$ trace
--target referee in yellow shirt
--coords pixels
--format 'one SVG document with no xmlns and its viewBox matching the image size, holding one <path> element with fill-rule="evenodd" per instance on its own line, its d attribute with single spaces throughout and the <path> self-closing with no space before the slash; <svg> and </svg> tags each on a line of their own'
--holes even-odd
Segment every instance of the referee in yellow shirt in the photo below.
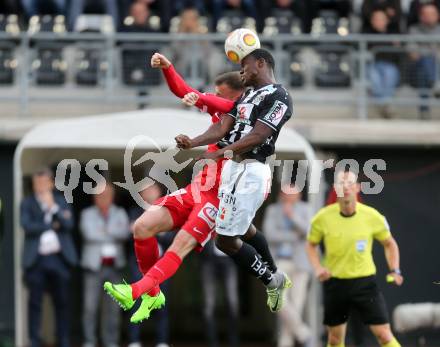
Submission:
<svg viewBox="0 0 440 347">
<path fill-rule="evenodd" d="M 361 189 L 355 174 L 349 171 L 345 172 L 341 171 L 336 175 L 335 188 L 338 198 L 338 202 L 321 209 L 315 216 L 312 221 L 307 244 L 307 252 L 316 275 L 323 284 L 324 292 L 324 323 L 328 329 L 328 342 L 327 347 L 341 347 L 345 346 L 346 327 L 349 313 L 352 308 L 357 309 L 361 316 L 363 322 L 368 325 L 382 347 L 401 347 L 391 332 L 385 301 L 377 286 L 375 278 L 376 269 L 372 255 L 372 249 L 373 239 L 377 240 L 383 245 L 390 272 L 387 278 L 400 287 L 403 281 L 399 268 L 399 251 L 398 246 L 391 234 L 385 217 L 372 207 L 357 202 L 357 195 Z M 318 245 L 323 241 L 325 248 L 325 255 L 323 264 L 321 264 L 318 249 Z"/>
</svg>

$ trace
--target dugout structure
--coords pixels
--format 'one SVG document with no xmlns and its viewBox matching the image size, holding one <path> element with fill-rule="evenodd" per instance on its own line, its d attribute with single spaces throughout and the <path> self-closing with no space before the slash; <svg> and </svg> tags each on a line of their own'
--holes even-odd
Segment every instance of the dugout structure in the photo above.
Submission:
<svg viewBox="0 0 440 347">
<path fill-rule="evenodd" d="M 127 159 L 127 145 L 133 145 L 133 159 L 126 162 L 131 166 L 140 157 L 148 151 L 156 152 L 175 147 L 174 137 L 180 133 L 192 136 L 202 133 L 210 124 L 210 118 L 196 111 L 172 109 L 151 109 L 147 110 L 52 121 L 36 127 L 24 136 L 17 147 L 14 158 L 14 264 L 15 300 L 15 346 L 23 346 L 27 343 L 26 308 L 26 291 L 22 281 L 21 256 L 24 234 L 19 225 L 19 206 L 24 194 L 23 180 L 39 167 L 57 165 L 61 160 L 74 159 L 81 163 L 83 171 L 84 164 L 94 159 L 103 159 L 108 162 L 110 167 L 124 167 L 124 158 Z M 278 136 L 276 156 L 278 160 L 307 160 L 316 164 L 314 151 L 309 143 L 300 135 L 286 125 Z M 319 323 L 318 316 L 318 301 L 313 299 L 314 305 L 309 305 L 309 318 L 316 331 Z M 309 194 L 309 201 L 315 210 L 319 209 L 322 196 L 317 194 Z M 196 150 L 180 152 L 175 159 L 180 162 L 197 155 Z M 318 182 L 321 178 L 319 170 L 308 170 L 308 180 Z M 160 156 L 165 159 L 162 164 L 166 166 L 166 156 Z M 278 177 L 274 175 L 274 186 Z"/>
</svg>

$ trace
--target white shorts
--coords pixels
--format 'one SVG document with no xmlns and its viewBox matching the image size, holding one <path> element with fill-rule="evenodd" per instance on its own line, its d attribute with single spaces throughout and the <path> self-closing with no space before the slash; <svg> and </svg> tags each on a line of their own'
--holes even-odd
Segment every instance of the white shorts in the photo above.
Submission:
<svg viewBox="0 0 440 347">
<path fill-rule="evenodd" d="M 244 235 L 247 231 L 253 220 L 257 211 L 261 206 L 269 194 L 272 179 L 270 166 L 257 161 L 243 161 L 239 163 L 229 159 L 224 165 L 221 175 L 219 191 L 219 208 L 216 220 L 216 232 L 221 235 L 230 236 Z"/>
</svg>

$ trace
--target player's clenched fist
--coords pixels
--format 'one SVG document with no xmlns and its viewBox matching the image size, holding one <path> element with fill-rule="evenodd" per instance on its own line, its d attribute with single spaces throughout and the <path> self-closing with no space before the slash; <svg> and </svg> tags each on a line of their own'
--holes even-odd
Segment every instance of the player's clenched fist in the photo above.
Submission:
<svg viewBox="0 0 440 347">
<path fill-rule="evenodd" d="M 192 142 L 190 138 L 187 136 L 182 134 L 175 137 L 175 140 L 177 144 L 177 147 L 183 149 L 188 149 L 192 148 Z"/>
<path fill-rule="evenodd" d="M 190 92 L 190 93 L 185 94 L 183 98 L 182 99 L 182 103 L 187 106 L 194 106 L 197 102 L 199 98 L 198 94 L 194 92 Z"/>
<path fill-rule="evenodd" d="M 171 64 L 171 62 L 163 55 L 159 53 L 154 53 L 152 57 L 151 58 L 151 67 L 154 68 L 169 68 Z"/>
</svg>

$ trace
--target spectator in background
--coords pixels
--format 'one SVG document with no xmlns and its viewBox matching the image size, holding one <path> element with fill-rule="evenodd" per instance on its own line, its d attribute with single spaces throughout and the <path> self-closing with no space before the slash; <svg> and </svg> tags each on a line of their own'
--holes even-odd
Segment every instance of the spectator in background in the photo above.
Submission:
<svg viewBox="0 0 440 347">
<path fill-rule="evenodd" d="M 213 44 L 207 41 L 174 41 L 170 46 L 164 49 L 164 54 L 174 62 L 175 69 L 183 73 L 185 78 L 191 78 L 192 76 L 203 77 L 199 80 L 191 80 L 190 82 L 197 89 L 203 88 L 208 82 L 214 80 L 219 73 L 224 70 L 225 62 L 224 53 L 220 52 Z M 178 29 L 178 33 L 195 34 L 200 34 L 206 32 L 206 28 L 201 25 L 198 11 L 194 8 L 186 8 L 180 15 L 180 20 Z"/>
<path fill-rule="evenodd" d="M 139 2 L 147 6 L 148 10 L 155 14 L 159 16 L 161 21 L 160 26 L 162 32 L 169 32 L 170 20 L 174 12 L 174 0 L 133 0 L 133 2 Z"/>
<path fill-rule="evenodd" d="M 103 13 L 109 15 L 113 18 L 113 24 L 115 28 L 119 28 L 120 24 L 119 8 L 118 7 L 117 0 L 104 0 L 100 1 L 88 0 L 73 0 L 70 2 L 69 19 L 69 26 L 73 31 L 77 18 L 85 12 L 86 8 L 91 9 L 93 13 L 101 14 Z M 104 8 L 101 7 L 104 5 Z"/>
<path fill-rule="evenodd" d="M 409 28 L 414 25 L 419 23 L 419 14 L 421 6 L 425 4 L 433 4 L 438 8 L 436 9 L 440 9 L 440 0 L 412 0 L 410 4 L 408 13 L 407 18 L 407 27 Z"/>
<path fill-rule="evenodd" d="M 285 184 L 279 194 L 278 202 L 268 206 L 263 223 L 263 230 L 279 268 L 289 276 L 295 284 L 286 294 L 283 310 L 279 313 L 280 321 L 280 332 L 278 338 L 278 347 L 293 347 L 296 341 L 302 344 L 307 343 L 311 337 L 311 330 L 303 320 L 303 312 L 307 296 L 308 285 L 311 278 L 312 269 L 307 258 L 306 249 L 306 238 L 311 218 L 311 211 L 309 205 L 301 200 L 303 194 L 294 186 Z"/>
<path fill-rule="evenodd" d="M 400 0 L 364 0 L 362 6 L 361 10 L 362 16 L 362 25 L 363 23 L 362 31 L 366 32 L 370 31 L 374 29 L 371 22 L 372 16 L 374 11 L 380 10 L 384 11 L 389 18 L 388 23 L 388 27 L 391 32 L 396 33 L 400 32 L 400 27 L 402 15 L 401 3 Z"/>
<path fill-rule="evenodd" d="M 413 43 L 408 46 L 410 51 L 409 55 L 411 60 L 413 61 L 413 85 L 419 89 L 419 95 L 421 99 L 426 101 L 429 98 L 436 79 L 437 72 L 436 59 L 438 52 L 438 44 L 432 43 Z M 433 4 L 425 4 L 420 7 L 419 16 L 419 23 L 409 28 L 409 34 L 416 35 L 440 35 L 439 12 L 438 8 Z M 426 104 L 421 104 L 419 107 L 420 118 L 424 119 L 429 118 L 430 110 L 429 106 Z"/>
<path fill-rule="evenodd" d="M 133 21 L 132 23 L 124 23 L 123 28 L 122 26 L 122 31 L 127 32 L 142 32 L 147 33 L 154 32 L 158 31 L 150 26 L 149 20 L 151 13 L 148 5 L 141 1 L 133 3 L 130 7 L 129 11 L 129 15 Z"/>
<path fill-rule="evenodd" d="M 169 347 L 169 323 L 168 306 L 166 306 L 161 309 L 153 312 L 156 331 L 156 347 Z M 128 255 L 130 273 L 132 282 L 140 280 L 143 274 L 141 272 L 138 266 L 136 257 L 134 251 L 134 245 L 133 238 L 129 238 L 129 257 Z M 160 186 L 157 184 L 153 184 L 148 186 L 140 192 L 140 194 L 145 202 L 151 205 L 159 198 L 163 195 Z M 130 343 L 129 343 L 128 347 L 140 347 L 140 332 L 141 324 L 130 324 L 128 330 Z M 174 232 L 170 233 L 163 233 L 155 237 L 158 239 L 160 256 L 162 256 L 163 250 L 168 248 L 170 245 L 174 236 Z M 130 228 L 133 233 L 134 222 L 143 214 L 144 209 L 137 205 L 130 209 L 129 214 L 130 224 Z M 169 281 L 165 281 L 161 286 L 161 289 L 165 296 L 168 294 L 169 286 Z M 133 313 L 139 308 L 140 303 L 136 303 L 130 312 Z"/>
<path fill-rule="evenodd" d="M 29 18 L 35 15 L 50 14 L 57 14 L 66 15 L 66 11 L 67 5 L 66 0 L 21 0 L 22 7 L 27 18 Z"/>
<path fill-rule="evenodd" d="M 303 33 L 304 32 L 310 31 L 310 19 L 307 14 L 306 7 L 304 0 L 270 0 L 272 1 L 264 0 L 256 0 L 257 4 L 258 12 L 257 28 L 260 33 L 264 28 L 264 21 L 267 17 L 272 15 L 277 11 L 280 13 L 287 11 L 290 11 L 293 15 L 301 20 Z"/>
<path fill-rule="evenodd" d="M 52 298 L 55 312 L 57 347 L 69 347 L 69 320 L 68 305 L 70 288 L 69 283 L 71 267 L 76 265 L 77 257 L 71 233 L 74 225 L 74 220 L 71 208 L 67 203 L 62 195 L 54 192 L 54 182 L 52 172 L 48 169 L 43 169 L 32 176 L 33 194 L 22 201 L 20 212 L 20 222 L 25 234 L 23 254 L 24 277 L 29 291 L 28 304 L 28 324 L 31 347 L 41 347 L 40 333 L 43 295 L 47 289 Z"/>
<path fill-rule="evenodd" d="M 203 0 L 174 0 L 174 13 L 181 13 L 184 9 L 189 7 L 196 8 L 200 14 L 206 14 L 206 10 L 205 3 Z"/>
<path fill-rule="evenodd" d="M 238 276 L 236 265 L 232 259 L 218 249 L 213 241 L 209 241 L 201 255 L 201 268 L 204 302 L 204 308 L 203 312 L 206 325 L 206 334 L 209 347 L 219 347 L 219 342 L 215 315 L 215 311 L 217 295 L 217 284 L 221 284 L 224 289 L 224 297 L 226 301 L 228 325 L 227 323 L 228 347 L 239 347 L 239 326 L 238 328 L 239 318 Z"/>
<path fill-rule="evenodd" d="M 214 30 L 216 30 L 218 20 L 222 17 L 225 10 L 234 10 L 242 12 L 244 16 L 251 17 L 255 19 L 257 18 L 257 13 L 255 4 L 254 0 L 212 0 L 213 26 Z"/>
<path fill-rule="evenodd" d="M 399 57 L 398 53 L 390 51 L 389 43 L 370 43 L 368 49 L 374 53 L 374 61 L 369 64 L 367 68 L 367 73 L 370 85 L 370 91 L 373 97 L 378 102 L 379 112 L 384 118 L 391 118 L 392 112 L 389 101 L 394 95 L 400 79 L 400 75 L 397 64 Z M 371 13 L 370 23 L 364 33 L 378 35 L 394 34 L 398 33 L 391 26 L 389 18 L 384 10 L 378 9 Z"/>
<path fill-rule="evenodd" d="M 83 297 L 83 317 L 84 347 L 95 347 L 97 342 L 96 333 L 97 313 L 101 299 L 103 313 L 101 323 L 102 342 L 104 347 L 114 347 L 118 346 L 120 323 L 120 314 L 118 306 L 105 294 L 102 288 L 105 281 L 113 281 L 117 282 L 121 280 L 121 269 L 126 265 L 123 243 L 129 236 L 129 228 L 128 217 L 124 209 L 114 205 L 114 187 L 110 184 L 105 184 L 102 193 L 94 195 L 94 205 L 82 211 L 80 219 L 80 228 L 83 238 L 83 244 L 81 264 L 84 270 L 83 277 L 84 292 Z"/>
</svg>

